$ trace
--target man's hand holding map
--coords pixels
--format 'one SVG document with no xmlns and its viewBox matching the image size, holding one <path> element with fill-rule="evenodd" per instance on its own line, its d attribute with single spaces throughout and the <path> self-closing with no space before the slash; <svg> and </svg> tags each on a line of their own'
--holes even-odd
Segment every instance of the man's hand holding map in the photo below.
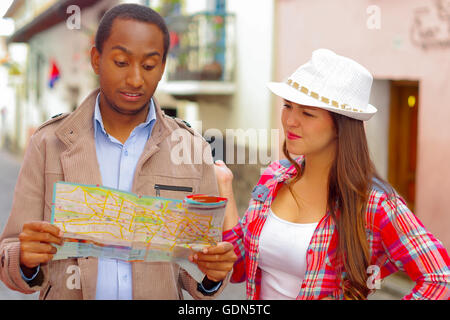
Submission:
<svg viewBox="0 0 450 320">
<path fill-rule="evenodd" d="M 54 185 L 54 195 L 52 211 L 52 223 L 63 231 L 64 244 L 58 248 L 53 260 L 90 256 L 114 258 L 129 261 L 177 261 L 186 259 L 194 252 L 216 244 L 222 240 L 222 226 L 227 199 L 203 195 L 194 195 L 186 197 L 183 201 L 156 197 L 138 196 L 134 194 L 104 187 L 59 182 Z"/>
</svg>

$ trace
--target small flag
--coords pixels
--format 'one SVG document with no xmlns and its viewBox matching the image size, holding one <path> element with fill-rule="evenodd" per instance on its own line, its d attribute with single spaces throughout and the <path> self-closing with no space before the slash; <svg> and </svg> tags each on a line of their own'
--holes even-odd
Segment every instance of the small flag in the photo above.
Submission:
<svg viewBox="0 0 450 320">
<path fill-rule="evenodd" d="M 60 72 L 58 67 L 57 66 L 55 61 L 53 60 L 51 61 L 50 72 L 49 87 L 52 88 L 53 88 L 56 81 L 59 80 L 60 76 Z"/>
</svg>

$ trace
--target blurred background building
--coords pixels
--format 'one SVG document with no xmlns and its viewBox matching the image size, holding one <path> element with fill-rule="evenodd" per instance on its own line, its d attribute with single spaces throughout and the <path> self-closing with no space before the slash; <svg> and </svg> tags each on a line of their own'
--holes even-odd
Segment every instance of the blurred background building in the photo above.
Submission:
<svg viewBox="0 0 450 320">
<path fill-rule="evenodd" d="M 445 166 L 450 156 L 450 89 L 450 2 L 446 0 L 417 0 L 399 1 L 377 0 L 161 0 L 124 1 L 116 0 L 14 0 L 5 12 L 5 17 L 14 20 L 14 31 L 0 37 L 0 134 L 0 145 L 21 156 L 29 138 L 39 125 L 54 115 L 74 110 L 88 93 L 98 86 L 98 81 L 91 69 L 89 51 L 94 42 L 95 32 L 102 15 L 117 3 L 134 2 L 152 7 L 164 16 L 171 32 L 171 48 L 164 77 L 158 88 L 156 96 L 166 113 L 186 120 L 212 143 L 215 158 L 226 160 L 234 173 L 236 194 L 241 216 L 245 210 L 253 187 L 262 169 L 280 156 L 283 134 L 271 136 L 271 129 L 280 129 L 281 102 L 266 90 L 266 82 L 284 80 L 299 66 L 308 60 L 315 49 L 327 48 L 358 61 L 375 76 L 370 102 L 378 108 L 378 112 L 365 126 L 372 158 L 380 174 L 390 182 L 407 201 L 409 206 L 431 232 L 450 249 L 450 217 L 448 213 L 447 194 L 450 190 L 450 169 Z M 226 135 L 227 129 L 239 130 L 244 139 Z M 246 155 L 245 164 L 237 164 L 238 153 Z M 81 17 L 77 22 L 76 11 L 71 5 L 79 6 Z M 252 140 L 255 131 L 267 133 Z M 259 155 L 256 162 L 249 161 L 253 153 Z"/>
</svg>

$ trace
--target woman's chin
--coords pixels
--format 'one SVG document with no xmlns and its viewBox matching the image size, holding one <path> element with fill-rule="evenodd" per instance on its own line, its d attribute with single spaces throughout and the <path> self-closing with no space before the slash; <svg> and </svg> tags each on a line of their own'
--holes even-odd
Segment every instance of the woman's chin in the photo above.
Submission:
<svg viewBox="0 0 450 320">
<path fill-rule="evenodd" d="M 289 154 L 298 155 L 303 155 L 305 150 L 303 149 L 305 148 L 299 148 L 301 147 L 290 145 L 292 144 L 287 143 L 286 146 L 289 153 Z"/>
</svg>

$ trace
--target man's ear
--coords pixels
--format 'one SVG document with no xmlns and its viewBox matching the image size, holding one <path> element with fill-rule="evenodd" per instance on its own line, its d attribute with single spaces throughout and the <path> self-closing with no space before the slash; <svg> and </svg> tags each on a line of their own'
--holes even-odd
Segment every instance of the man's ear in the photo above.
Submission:
<svg viewBox="0 0 450 320">
<path fill-rule="evenodd" d="M 100 55 L 100 53 L 98 50 L 95 46 L 93 46 L 90 53 L 91 55 L 91 65 L 94 72 L 98 75 L 99 73 Z"/>
</svg>

